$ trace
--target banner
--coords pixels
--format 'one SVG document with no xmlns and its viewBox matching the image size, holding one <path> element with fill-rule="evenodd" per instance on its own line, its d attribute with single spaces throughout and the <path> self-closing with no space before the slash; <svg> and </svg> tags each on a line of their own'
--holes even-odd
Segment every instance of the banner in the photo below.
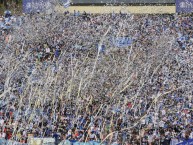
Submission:
<svg viewBox="0 0 193 145">
<path fill-rule="evenodd" d="M 190 140 L 187 140 L 177 144 L 178 145 L 193 145 L 193 139 L 188 139 Z"/>
<path fill-rule="evenodd" d="M 193 0 L 176 0 L 176 12 L 179 13 L 189 13 L 193 12 Z"/>
<path fill-rule="evenodd" d="M 117 38 L 113 38 L 113 42 L 114 46 L 119 47 L 126 47 L 131 46 L 131 45 L 133 41 L 131 38 L 127 37 L 115 37 Z"/>
<path fill-rule="evenodd" d="M 59 145 L 108 145 L 106 143 L 102 143 L 94 141 L 84 142 L 74 141 L 66 140 L 61 142 L 60 141 Z"/>
<path fill-rule="evenodd" d="M 51 5 L 50 0 L 23 0 L 23 12 L 26 13 L 32 13 L 41 12 L 51 9 Z"/>
<path fill-rule="evenodd" d="M 53 138 L 30 138 L 28 142 L 29 144 L 30 145 L 44 145 L 49 144 L 52 145 L 50 144 L 54 145 L 55 143 L 55 139 Z"/>
</svg>

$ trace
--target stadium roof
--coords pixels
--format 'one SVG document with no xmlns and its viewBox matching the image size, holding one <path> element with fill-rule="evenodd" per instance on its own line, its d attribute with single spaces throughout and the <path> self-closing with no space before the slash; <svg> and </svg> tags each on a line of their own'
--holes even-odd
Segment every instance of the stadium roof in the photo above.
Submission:
<svg viewBox="0 0 193 145">
<path fill-rule="evenodd" d="M 121 4 L 119 3 L 130 4 L 175 4 L 175 0 L 73 0 L 71 1 L 75 4 L 95 4 L 106 3 Z"/>
</svg>

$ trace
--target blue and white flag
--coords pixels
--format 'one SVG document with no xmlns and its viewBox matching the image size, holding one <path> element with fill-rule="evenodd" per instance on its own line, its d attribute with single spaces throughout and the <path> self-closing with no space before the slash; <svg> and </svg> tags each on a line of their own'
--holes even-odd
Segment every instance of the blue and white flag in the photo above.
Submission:
<svg viewBox="0 0 193 145">
<path fill-rule="evenodd" d="M 176 0 L 176 12 L 185 13 L 189 13 L 193 12 L 193 0 Z"/>
<path fill-rule="evenodd" d="M 11 11 L 7 10 L 3 12 L 5 13 L 3 14 L 11 14 Z"/>
<path fill-rule="evenodd" d="M 50 0 L 23 0 L 23 12 L 26 13 L 27 13 L 42 12 L 48 10 L 51 6 Z"/>
<path fill-rule="evenodd" d="M 171 145 L 177 145 L 179 141 L 178 140 L 177 138 L 172 138 L 170 144 Z"/>
<path fill-rule="evenodd" d="M 177 144 L 178 145 L 193 145 L 193 139 L 188 139 L 190 140 L 187 140 Z"/>
<path fill-rule="evenodd" d="M 71 0 L 64 0 L 63 4 L 64 8 L 68 8 L 70 6 Z"/>
<path fill-rule="evenodd" d="M 105 51 L 105 45 L 101 44 L 103 45 L 99 44 L 98 45 L 98 51 L 104 53 Z"/>
</svg>

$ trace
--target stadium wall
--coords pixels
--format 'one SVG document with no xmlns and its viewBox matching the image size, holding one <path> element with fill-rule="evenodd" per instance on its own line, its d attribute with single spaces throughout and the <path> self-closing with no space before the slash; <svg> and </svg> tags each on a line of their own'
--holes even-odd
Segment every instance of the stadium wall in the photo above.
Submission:
<svg viewBox="0 0 193 145">
<path fill-rule="evenodd" d="M 57 6 L 55 10 L 63 13 L 63 12 L 68 10 L 68 11 L 73 13 L 74 11 L 74 10 L 82 12 L 92 13 L 96 14 L 105 13 L 110 13 L 114 12 L 115 13 L 119 13 L 120 11 L 125 13 L 142 14 L 172 14 L 176 12 L 176 7 L 175 5 L 169 6 L 136 6 L 73 6 L 73 5 L 67 8 L 62 7 L 64 6 Z"/>
</svg>

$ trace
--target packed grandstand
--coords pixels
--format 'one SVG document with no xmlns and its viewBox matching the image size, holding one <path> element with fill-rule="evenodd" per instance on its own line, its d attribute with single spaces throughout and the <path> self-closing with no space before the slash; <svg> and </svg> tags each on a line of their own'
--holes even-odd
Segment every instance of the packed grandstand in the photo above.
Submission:
<svg viewBox="0 0 193 145">
<path fill-rule="evenodd" d="M 98 14 L 86 11 L 82 12 L 75 9 L 73 13 L 65 9 L 64 13 L 53 12 L 49 13 L 39 12 L 16 15 L 7 10 L 0 18 L 0 145 L 53 145 L 101 145 L 177 145 L 190 144 L 193 138 L 193 60 L 193 19 L 191 14 L 180 13 L 168 14 L 135 14 L 123 12 Z"/>
</svg>

